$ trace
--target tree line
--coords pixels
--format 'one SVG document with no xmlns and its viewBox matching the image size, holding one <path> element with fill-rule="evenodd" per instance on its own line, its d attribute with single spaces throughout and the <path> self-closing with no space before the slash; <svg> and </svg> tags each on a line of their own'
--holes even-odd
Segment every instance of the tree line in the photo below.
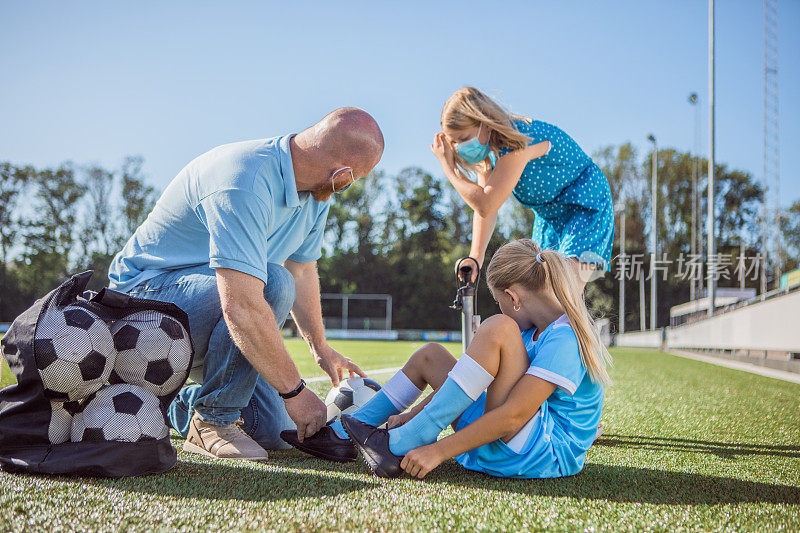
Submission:
<svg viewBox="0 0 800 533">
<path fill-rule="evenodd" d="M 36 299 L 54 288 L 72 273 L 90 269 L 96 272 L 88 288 L 97 290 L 107 284 L 106 274 L 112 258 L 147 215 L 157 199 L 157 191 L 146 183 L 143 173 L 143 158 L 127 156 L 118 170 L 108 170 L 96 165 L 82 167 L 67 162 L 55 168 L 37 169 L 31 166 L 16 166 L 8 162 L 0 163 L 0 321 L 10 321 Z"/>
<path fill-rule="evenodd" d="M 327 223 L 326 244 L 319 266 L 323 292 L 392 294 L 394 329 L 459 329 L 459 315 L 449 308 L 455 295 L 454 262 L 469 253 L 472 212 L 443 177 L 434 176 L 419 167 L 408 167 L 393 175 L 377 170 L 334 200 Z M 0 162 L 0 321 L 9 321 L 72 272 L 95 269 L 92 289 L 103 287 L 111 259 L 151 210 L 158 193 L 144 178 L 142 157 L 128 157 L 118 169 L 110 170 L 97 166 L 80 167 L 68 162 L 50 170 Z M 670 260 L 665 279 L 658 278 L 659 298 L 658 325 L 668 324 L 670 307 L 689 300 L 689 281 L 677 275 L 675 259 L 691 253 L 692 213 L 692 171 L 698 169 L 697 243 L 706 243 L 706 161 L 682 151 L 663 149 L 658 152 L 658 188 L 657 237 L 660 253 Z M 718 252 L 733 263 L 743 250 L 750 259 L 762 250 L 764 222 L 760 218 L 766 191 L 751 174 L 722 165 L 716 166 L 716 225 Z M 609 179 L 614 200 L 626 213 L 626 255 L 641 257 L 645 273 L 649 267 L 651 154 L 641 154 L 629 143 L 600 149 L 593 157 Z M 765 267 L 770 288 L 776 285 L 778 272 L 796 267 L 800 246 L 800 200 L 780 215 L 780 254 L 771 254 Z M 609 274 L 587 285 L 586 298 L 594 314 L 617 321 L 619 276 L 620 229 L 618 216 L 612 263 Z M 490 243 L 486 260 L 506 240 L 529 236 L 535 214 L 511 199 L 501 210 L 496 231 Z M 639 297 L 635 284 L 626 291 L 626 329 L 638 329 Z M 484 316 L 499 312 L 483 282 L 479 294 L 479 312 Z M 719 286 L 740 286 L 731 269 L 729 279 L 720 278 Z M 759 280 L 747 278 L 746 287 L 759 287 Z M 326 313 L 337 316 L 339 309 L 326 305 Z"/>
</svg>

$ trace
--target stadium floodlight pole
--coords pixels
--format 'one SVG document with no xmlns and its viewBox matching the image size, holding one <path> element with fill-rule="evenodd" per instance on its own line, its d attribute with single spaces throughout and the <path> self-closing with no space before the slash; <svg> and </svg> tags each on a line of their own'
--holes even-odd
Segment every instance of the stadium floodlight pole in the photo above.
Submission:
<svg viewBox="0 0 800 533">
<path fill-rule="evenodd" d="M 691 253 L 694 261 L 697 256 L 697 234 L 698 198 L 697 183 L 698 179 L 699 127 L 699 116 L 698 95 L 695 91 L 688 96 L 688 101 L 693 107 L 695 112 L 694 123 L 694 142 L 692 162 L 692 212 L 691 235 Z M 697 281 L 693 275 L 691 280 L 690 289 L 690 300 L 693 301 L 697 298 Z"/>
<path fill-rule="evenodd" d="M 709 147 L 708 170 L 708 207 L 707 220 L 708 242 L 708 278 L 709 316 L 714 315 L 716 300 L 716 269 L 714 268 L 715 254 L 714 207 L 715 188 L 714 183 L 715 149 L 715 35 L 714 0 L 709 0 L 708 59 L 709 92 L 708 96 L 709 106 Z"/>
<path fill-rule="evenodd" d="M 760 288 L 761 298 L 762 302 L 765 298 L 765 295 L 767 291 L 766 276 L 765 270 L 767 266 L 766 259 L 766 249 L 765 245 L 762 245 L 762 252 L 759 256 L 760 266 Z M 764 234 L 766 234 L 766 229 L 764 229 Z M 764 242 L 767 240 L 764 238 Z"/>
<path fill-rule="evenodd" d="M 651 188 L 651 263 L 650 267 L 651 279 L 651 303 L 650 330 L 656 330 L 657 310 L 657 295 L 656 272 L 657 242 L 657 175 L 658 153 L 657 141 L 654 135 L 650 134 L 647 139 L 653 143 L 652 169 Z"/>
<path fill-rule="evenodd" d="M 745 255 L 745 242 L 742 236 L 740 244 L 740 257 L 739 259 L 742 270 L 744 267 Z M 745 277 L 743 272 L 744 271 L 740 270 L 739 276 L 740 288 L 743 292 L 745 288 Z"/>
<path fill-rule="evenodd" d="M 640 331 L 646 331 L 645 306 L 645 298 L 644 277 L 641 271 L 638 272 L 639 286 L 639 295 L 640 303 L 639 301 L 640 313 Z"/>
<path fill-rule="evenodd" d="M 621 263 L 624 267 L 624 270 L 621 270 L 619 292 L 619 317 L 618 334 L 625 334 L 625 287 L 627 264 L 627 259 L 625 253 L 626 220 L 625 203 L 618 203 L 614 208 L 615 214 L 620 214 L 620 257 Z"/>
</svg>

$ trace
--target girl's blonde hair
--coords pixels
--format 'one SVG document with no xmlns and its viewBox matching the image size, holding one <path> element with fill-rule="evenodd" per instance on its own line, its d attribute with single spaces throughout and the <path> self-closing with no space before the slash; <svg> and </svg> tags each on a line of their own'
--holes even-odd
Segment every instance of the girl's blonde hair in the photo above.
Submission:
<svg viewBox="0 0 800 533">
<path fill-rule="evenodd" d="M 611 364 L 610 354 L 600 339 L 593 320 L 586 307 L 582 293 L 577 282 L 577 274 L 574 266 L 569 264 L 569 260 L 556 251 L 543 250 L 530 239 L 521 239 L 504 244 L 493 256 L 487 270 L 487 283 L 492 290 L 502 292 L 516 283 L 532 291 L 551 289 L 564 309 L 578 340 L 582 362 L 594 382 L 609 385 L 611 380 L 606 367 Z"/>
<path fill-rule="evenodd" d="M 505 148 L 512 151 L 522 149 L 528 146 L 530 138 L 516 129 L 512 124 L 513 120 L 531 121 L 528 118 L 511 114 L 479 90 L 472 87 L 463 87 L 450 96 L 443 107 L 441 119 L 441 125 L 444 130 L 462 130 L 480 126 L 492 129 L 488 144 L 497 157 L 501 148 Z M 490 164 L 487 160 L 474 164 L 470 164 L 465 161 L 456 153 L 455 159 L 456 167 L 464 173 L 473 173 L 479 170 L 487 170 Z"/>
</svg>

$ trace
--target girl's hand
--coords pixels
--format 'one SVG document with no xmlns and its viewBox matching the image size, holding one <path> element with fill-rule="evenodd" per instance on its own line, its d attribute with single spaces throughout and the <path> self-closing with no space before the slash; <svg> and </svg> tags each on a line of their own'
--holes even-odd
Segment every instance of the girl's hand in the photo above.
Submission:
<svg viewBox="0 0 800 533">
<path fill-rule="evenodd" d="M 390 416 L 387 422 L 387 428 L 390 429 L 400 426 L 406 423 L 414 417 L 414 412 L 408 411 L 397 415 Z"/>
<path fill-rule="evenodd" d="M 432 470 L 441 464 L 447 458 L 441 453 L 437 443 L 429 444 L 409 451 L 404 457 L 401 463 L 401 467 L 410 475 L 417 478 L 422 479 Z"/>
<path fill-rule="evenodd" d="M 431 149 L 434 154 L 440 162 L 445 168 L 454 168 L 455 153 L 452 146 L 443 132 L 440 132 L 435 135 Z"/>
</svg>

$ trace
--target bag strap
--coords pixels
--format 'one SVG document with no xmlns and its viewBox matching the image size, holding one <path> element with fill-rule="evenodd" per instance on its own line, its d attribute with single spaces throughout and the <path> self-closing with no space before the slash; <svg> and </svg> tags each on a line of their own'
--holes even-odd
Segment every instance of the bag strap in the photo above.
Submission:
<svg viewBox="0 0 800 533">
<path fill-rule="evenodd" d="M 73 276 L 56 289 L 53 296 L 55 304 L 60 307 L 74 301 L 84 290 L 94 272 L 90 270 Z"/>
<path fill-rule="evenodd" d="M 96 294 L 91 297 L 89 301 L 99 303 L 110 307 L 119 308 L 126 308 L 130 305 L 131 297 L 127 294 L 106 288 L 103 288 Z"/>
</svg>

